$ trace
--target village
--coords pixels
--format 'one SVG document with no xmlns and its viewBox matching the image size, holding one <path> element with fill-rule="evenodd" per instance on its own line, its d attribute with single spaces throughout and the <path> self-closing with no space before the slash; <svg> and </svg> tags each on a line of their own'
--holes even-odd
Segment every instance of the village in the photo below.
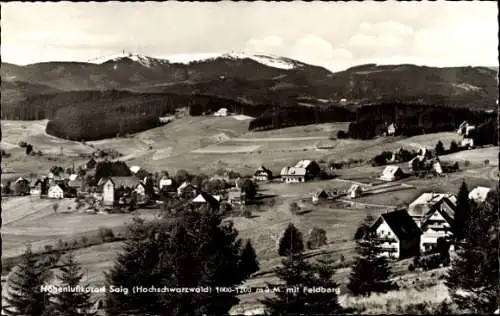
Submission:
<svg viewBox="0 0 500 316">
<path fill-rule="evenodd" d="M 230 210 L 251 216 L 245 206 L 263 202 L 258 200 L 267 195 L 259 193 L 259 188 L 271 185 L 297 185 L 317 182 L 324 185 L 309 193 L 309 203 L 316 205 L 332 203 L 342 203 L 346 207 L 351 207 L 361 197 L 415 188 L 405 180 L 415 178 L 438 179 L 458 170 L 458 163 L 453 164 L 441 162 L 435 150 L 423 147 L 411 153 L 400 148 L 387 156 L 382 173 L 370 183 L 353 182 L 348 188 L 337 189 L 328 183 L 343 181 L 335 176 L 336 165 L 326 167 L 313 160 L 300 160 L 295 165 L 283 167 L 277 175 L 263 165 L 257 168 L 252 176 L 244 177 L 221 173 L 201 180 L 184 172 L 170 175 L 165 171 L 152 173 L 138 166 L 127 167 L 128 176 L 104 176 L 96 179 L 96 168 L 99 161 L 109 167 L 116 162 L 93 157 L 76 169 L 74 165 L 66 170 L 61 167 L 55 167 L 45 176 L 35 179 L 19 178 L 13 182 L 2 183 L 3 196 L 29 196 L 52 200 L 76 199 L 78 211 L 88 214 L 128 213 L 138 208 L 157 209 L 170 212 L 177 206 L 186 204 L 197 205 L 205 204 L 214 209 Z M 388 257 L 402 259 L 422 254 L 435 252 L 439 243 L 443 241 L 450 242 L 452 235 L 456 197 L 455 193 L 425 192 L 413 201 L 405 201 L 404 205 L 386 209 L 372 224 L 372 228 L 386 241 L 384 248 Z M 456 132 L 463 137 L 460 147 L 464 150 L 474 147 L 472 141 L 467 136 L 474 127 L 463 121 Z M 479 186 L 470 191 L 470 199 L 479 202 L 484 201 L 491 188 Z M 387 129 L 381 136 L 386 137 L 394 135 L 396 124 L 386 124 Z M 228 110 L 224 108 L 216 112 L 213 116 L 228 116 Z"/>
</svg>

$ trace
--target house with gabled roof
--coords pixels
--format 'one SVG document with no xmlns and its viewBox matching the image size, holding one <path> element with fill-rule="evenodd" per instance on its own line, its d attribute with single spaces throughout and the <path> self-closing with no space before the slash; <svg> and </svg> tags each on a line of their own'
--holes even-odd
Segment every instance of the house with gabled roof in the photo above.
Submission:
<svg viewBox="0 0 500 316">
<path fill-rule="evenodd" d="M 352 199 L 359 197 L 362 195 L 363 191 L 360 185 L 358 184 L 354 184 L 349 188 L 348 193 L 348 197 Z"/>
<path fill-rule="evenodd" d="M 213 196 L 212 195 L 205 192 L 200 192 L 192 201 L 193 204 L 204 204 L 208 205 L 213 209 L 218 209 L 220 204 L 220 202 Z"/>
<path fill-rule="evenodd" d="M 382 254 L 390 258 L 402 259 L 414 256 L 419 254 L 421 231 L 408 214 L 406 210 L 400 209 L 380 215 L 373 224 L 370 229 L 376 233 L 378 238 L 382 241 L 380 246 L 382 249 Z"/>
<path fill-rule="evenodd" d="M 330 194 L 324 190 L 320 189 L 322 190 L 318 190 L 312 194 L 312 203 L 317 204 L 321 202 L 324 202 L 330 199 Z"/>
<path fill-rule="evenodd" d="M 422 218 L 420 225 L 422 233 L 420 247 L 420 251 L 423 253 L 429 252 L 436 249 L 439 239 L 443 239 L 449 241 L 453 235 L 455 208 L 450 204 L 450 200 L 445 197 L 431 207 L 430 211 Z"/>
<path fill-rule="evenodd" d="M 61 182 L 53 185 L 48 189 L 48 196 L 49 198 L 58 199 L 68 198 L 76 196 L 76 190 L 67 186 L 67 185 Z"/>
<path fill-rule="evenodd" d="M 408 213 L 419 227 L 426 215 L 434 209 L 442 200 L 446 200 L 444 202 L 450 210 L 455 211 L 456 207 L 457 200 L 455 194 L 441 193 L 430 192 L 422 194 L 408 206 Z"/>
<path fill-rule="evenodd" d="M 271 178 L 272 180 L 272 173 L 270 170 L 263 166 L 260 166 L 256 171 L 253 178 L 257 181 L 269 181 Z"/>
<path fill-rule="evenodd" d="M 227 196 L 228 203 L 229 203 L 234 206 L 239 206 L 246 205 L 247 201 L 245 192 L 241 190 L 235 189 L 233 190 L 228 191 Z"/>
<path fill-rule="evenodd" d="M 381 175 L 380 179 L 386 181 L 394 181 L 403 178 L 404 174 L 400 167 L 393 165 L 388 165 L 390 166 L 386 166 Z"/>
<path fill-rule="evenodd" d="M 200 193 L 198 191 L 198 189 L 189 182 L 188 181 L 184 181 L 177 189 L 177 194 L 179 197 L 186 196 L 195 196 Z"/>
<path fill-rule="evenodd" d="M 102 187 L 103 197 L 103 204 L 106 206 L 110 206 L 114 205 L 115 200 L 120 197 L 116 195 L 120 189 L 125 190 L 134 191 L 141 182 L 137 178 L 133 176 L 125 176 L 123 177 L 114 177 L 102 178 L 99 182 Z"/>
<path fill-rule="evenodd" d="M 296 183 L 305 182 L 313 179 L 319 176 L 321 170 L 319 166 L 315 161 L 311 160 L 300 160 L 295 166 L 291 167 L 285 167 L 281 169 L 280 175 L 283 182 L 288 183 Z"/>
<path fill-rule="evenodd" d="M 474 201 L 478 203 L 484 202 L 486 199 L 488 195 L 491 190 L 491 188 L 480 186 L 478 186 L 471 190 L 469 194 L 469 199 Z"/>
</svg>

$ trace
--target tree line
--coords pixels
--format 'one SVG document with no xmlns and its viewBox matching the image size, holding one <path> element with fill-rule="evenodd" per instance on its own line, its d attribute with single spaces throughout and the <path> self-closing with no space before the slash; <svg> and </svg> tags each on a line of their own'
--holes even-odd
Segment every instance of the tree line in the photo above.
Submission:
<svg viewBox="0 0 500 316">
<path fill-rule="evenodd" d="M 262 114 L 249 122 L 249 130 L 264 130 L 277 129 L 286 127 L 333 122 L 344 122 L 353 120 L 355 116 L 351 111 L 343 107 L 331 106 L 327 108 L 300 106 L 291 106 L 287 107 L 270 107 Z"/>
<path fill-rule="evenodd" d="M 384 132 L 387 124 L 396 123 L 396 135 L 411 136 L 422 134 L 456 130 L 463 121 L 467 121 L 472 124 L 480 124 L 492 120 L 496 117 L 495 113 L 483 111 L 478 111 L 465 108 L 456 108 L 443 106 L 416 104 L 394 103 L 381 103 L 383 104 L 368 105 L 359 108 L 356 113 L 356 120 L 349 125 L 348 134 L 349 138 L 362 139 L 370 139 L 380 135 Z"/>
</svg>

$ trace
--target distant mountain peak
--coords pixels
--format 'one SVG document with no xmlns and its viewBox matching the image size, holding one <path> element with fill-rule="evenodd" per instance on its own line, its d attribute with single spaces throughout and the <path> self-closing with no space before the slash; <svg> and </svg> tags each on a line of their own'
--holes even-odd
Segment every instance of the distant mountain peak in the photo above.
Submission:
<svg viewBox="0 0 500 316">
<path fill-rule="evenodd" d="M 116 62 L 127 59 L 141 64 L 146 67 L 150 67 L 154 64 L 159 63 L 168 63 L 168 61 L 150 57 L 141 54 L 129 52 L 122 52 L 122 53 L 95 58 L 88 61 L 90 63 L 99 64 L 103 64 L 109 62 Z"/>
<path fill-rule="evenodd" d="M 89 63 L 98 64 L 103 64 L 109 62 L 118 62 L 122 60 L 130 60 L 137 62 L 146 67 L 150 67 L 156 64 L 177 63 L 185 64 L 187 65 L 196 62 L 206 62 L 221 59 L 237 60 L 244 59 L 249 59 L 269 67 L 288 70 L 303 67 L 305 64 L 289 58 L 266 54 L 260 54 L 239 52 L 223 53 L 212 53 L 190 54 L 175 54 L 166 56 L 162 58 L 155 58 L 136 53 L 126 52 L 122 52 L 122 53 L 95 58 L 88 61 Z"/>
</svg>

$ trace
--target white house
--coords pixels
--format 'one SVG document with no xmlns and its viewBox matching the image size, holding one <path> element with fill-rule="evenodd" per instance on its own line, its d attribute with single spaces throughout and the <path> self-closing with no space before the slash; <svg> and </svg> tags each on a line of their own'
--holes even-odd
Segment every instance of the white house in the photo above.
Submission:
<svg viewBox="0 0 500 316">
<path fill-rule="evenodd" d="M 169 178 L 164 176 L 164 177 L 161 178 L 159 182 L 159 187 L 161 191 L 164 187 L 167 188 L 171 187 L 173 184 L 173 183 L 172 179 Z"/>
<path fill-rule="evenodd" d="M 472 200 L 473 200 L 478 203 L 484 202 L 486 200 L 487 196 L 491 190 L 491 188 L 479 186 L 470 191 L 469 195 L 469 199 Z"/>
<path fill-rule="evenodd" d="M 449 199 L 443 198 L 436 204 L 430 210 L 423 218 L 420 225 L 422 232 L 420 247 L 420 251 L 423 253 L 430 251 L 436 247 L 439 237 L 449 241 L 453 234 L 452 230 L 455 213 L 454 207 L 449 203 Z"/>
<path fill-rule="evenodd" d="M 58 184 L 54 184 L 56 185 L 51 186 L 48 191 L 48 196 L 49 198 L 58 199 L 63 199 L 64 197 L 64 191 Z"/>
<path fill-rule="evenodd" d="M 418 226 L 420 226 L 424 218 L 439 204 L 444 200 L 450 209 L 454 212 L 457 203 L 456 196 L 452 194 L 436 193 L 433 192 L 429 193 L 424 193 L 411 203 L 408 208 L 408 212 Z"/>
<path fill-rule="evenodd" d="M 348 197 L 352 199 L 356 198 L 361 196 L 363 191 L 362 190 L 361 186 L 357 184 L 354 184 L 349 188 L 348 193 Z"/>
<path fill-rule="evenodd" d="M 382 254 L 390 258 L 402 259 L 414 256 L 419 253 L 420 240 L 421 232 L 414 222 L 405 210 L 397 210 L 380 215 L 371 227 L 372 231 L 376 232 L 377 236 L 382 242 L 380 246 L 383 250 Z"/>
<path fill-rule="evenodd" d="M 460 146 L 462 147 L 469 148 L 473 148 L 474 146 L 474 140 L 471 138 L 463 138 L 461 141 Z"/>
<path fill-rule="evenodd" d="M 392 165 L 388 166 L 386 166 L 380 178 L 381 180 L 388 181 L 394 181 L 400 179 L 404 176 L 404 174 L 400 167 Z"/>
<path fill-rule="evenodd" d="M 272 177 L 272 172 L 268 169 L 263 166 L 260 166 L 256 171 L 253 178 L 257 181 L 269 181 Z"/>
<path fill-rule="evenodd" d="M 132 166 L 128 169 L 130 169 L 131 173 L 136 174 L 140 169 L 141 171 L 141 167 L 139 166 Z"/>
<path fill-rule="evenodd" d="M 387 135 L 392 136 L 395 134 L 396 130 L 396 125 L 393 123 L 391 123 L 387 128 Z"/>
<path fill-rule="evenodd" d="M 78 179 L 78 175 L 76 174 L 71 174 L 69 177 L 69 181 L 74 181 Z"/>
<path fill-rule="evenodd" d="M 111 206 L 114 204 L 115 196 L 115 185 L 111 179 L 110 178 L 103 182 L 103 205 L 107 206 Z"/>
<path fill-rule="evenodd" d="M 283 182 L 288 183 L 296 183 L 305 182 L 319 176 L 320 172 L 320 168 L 318 164 L 314 161 L 310 160 L 300 160 L 295 166 L 291 167 L 285 167 L 281 169 L 280 175 Z"/>
<path fill-rule="evenodd" d="M 314 192 L 312 196 L 312 203 L 316 204 L 320 202 L 320 201 L 324 201 L 328 200 L 330 196 L 329 195 L 325 190 L 319 190 L 315 192 Z"/>
<path fill-rule="evenodd" d="M 200 192 L 192 201 L 192 203 L 199 204 L 206 204 L 210 206 L 215 209 L 217 209 L 219 206 L 219 201 L 213 196 L 207 193 L 203 192 Z"/>
<path fill-rule="evenodd" d="M 226 108 L 220 108 L 216 113 L 215 111 L 214 116 L 221 117 L 229 116 L 228 115 L 228 109 Z"/>
<path fill-rule="evenodd" d="M 465 137 L 468 137 L 470 132 L 475 129 L 475 127 L 474 125 L 470 125 L 467 121 L 465 121 L 461 123 L 456 133 Z"/>
</svg>

